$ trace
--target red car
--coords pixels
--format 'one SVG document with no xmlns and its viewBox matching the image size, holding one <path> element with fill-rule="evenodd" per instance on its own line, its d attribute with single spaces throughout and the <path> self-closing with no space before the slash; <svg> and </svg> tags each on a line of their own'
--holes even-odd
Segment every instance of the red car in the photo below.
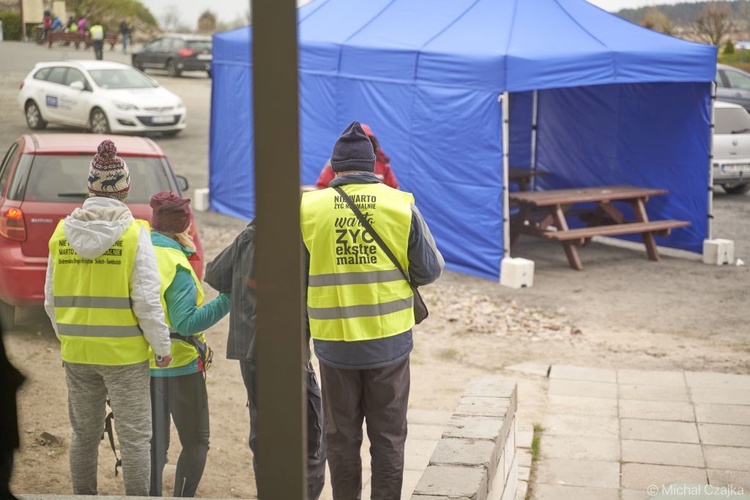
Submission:
<svg viewBox="0 0 750 500">
<path fill-rule="evenodd" d="M 152 212 L 149 203 L 151 195 L 167 189 L 179 194 L 189 186 L 185 177 L 175 175 L 166 156 L 157 144 L 148 138 L 121 136 L 114 137 L 90 134 L 21 135 L 8 149 L 0 164 L 0 319 L 5 330 L 14 327 L 15 307 L 43 305 L 44 285 L 48 256 L 48 242 L 58 222 L 80 206 L 88 195 L 86 187 L 89 163 L 101 142 L 109 137 L 116 144 L 118 155 L 126 161 L 131 174 L 131 188 L 126 203 L 136 218 L 150 220 Z M 203 276 L 204 261 L 203 250 L 193 218 L 191 229 L 198 250 L 192 264 L 199 277 Z"/>
</svg>

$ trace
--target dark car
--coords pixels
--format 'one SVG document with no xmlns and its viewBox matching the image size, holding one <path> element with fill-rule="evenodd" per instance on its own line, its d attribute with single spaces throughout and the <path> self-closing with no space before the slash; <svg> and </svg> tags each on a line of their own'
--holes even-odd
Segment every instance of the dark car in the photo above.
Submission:
<svg viewBox="0 0 750 500">
<path fill-rule="evenodd" d="M 132 65 L 142 71 L 146 69 L 162 69 L 167 71 L 170 76 L 179 77 L 183 71 L 205 71 L 211 77 L 212 47 L 212 41 L 211 36 L 186 34 L 166 34 L 145 44 L 142 49 L 132 54 Z"/>
<path fill-rule="evenodd" d="M 119 137 L 91 134 L 47 134 L 43 135 L 22 135 L 8 149 L 0 164 L 0 320 L 4 329 L 13 328 L 16 307 L 43 305 L 44 285 L 48 255 L 48 242 L 60 220 L 82 205 L 87 196 L 86 181 L 90 161 L 102 140 L 109 138 L 116 144 L 119 156 L 127 163 L 131 177 L 131 189 L 126 202 L 134 217 L 150 221 L 152 212 L 149 203 L 151 196 L 161 191 L 169 190 L 179 194 L 187 187 L 187 179 L 174 174 L 166 156 L 154 141 L 140 137 Z M 190 226 L 197 250 L 191 263 L 199 278 L 203 275 L 203 249 L 193 220 Z"/>
<path fill-rule="evenodd" d="M 750 74 L 734 67 L 718 63 L 716 76 L 717 88 L 717 100 L 738 104 L 750 111 Z"/>
</svg>

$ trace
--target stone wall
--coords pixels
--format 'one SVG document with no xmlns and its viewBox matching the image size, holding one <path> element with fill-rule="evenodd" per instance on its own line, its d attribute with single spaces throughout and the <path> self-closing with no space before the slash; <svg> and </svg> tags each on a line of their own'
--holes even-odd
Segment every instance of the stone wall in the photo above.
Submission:
<svg viewBox="0 0 750 500">
<path fill-rule="evenodd" d="M 429 464 L 414 491 L 412 500 L 515 500 L 518 481 L 518 458 L 516 452 L 516 428 L 517 384 L 493 378 L 473 380 L 462 397 L 430 460 Z"/>
</svg>

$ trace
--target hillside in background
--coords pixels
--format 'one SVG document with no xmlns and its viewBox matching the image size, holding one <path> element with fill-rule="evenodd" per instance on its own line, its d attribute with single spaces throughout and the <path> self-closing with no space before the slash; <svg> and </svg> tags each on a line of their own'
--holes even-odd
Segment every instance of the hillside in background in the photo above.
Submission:
<svg viewBox="0 0 750 500">
<path fill-rule="evenodd" d="M 700 13 L 710 1 L 699 2 L 655 5 L 633 9 L 622 9 L 615 14 L 634 23 L 640 24 L 646 12 L 651 9 L 657 9 L 666 15 L 675 26 L 687 26 L 691 25 Z M 735 21 L 746 21 L 747 12 L 750 12 L 750 0 L 736 0 L 728 2 L 732 9 Z"/>
</svg>

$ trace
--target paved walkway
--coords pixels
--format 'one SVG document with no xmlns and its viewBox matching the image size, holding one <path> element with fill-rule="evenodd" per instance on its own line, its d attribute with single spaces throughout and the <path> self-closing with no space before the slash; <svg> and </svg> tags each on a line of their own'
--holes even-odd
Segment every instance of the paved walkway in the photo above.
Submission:
<svg viewBox="0 0 750 500">
<path fill-rule="evenodd" d="M 750 498 L 750 376 L 694 372 L 669 372 L 597 369 L 555 365 L 550 369 L 546 411 L 542 421 L 541 456 L 537 463 L 531 484 L 532 498 L 539 500 L 643 500 L 652 495 L 661 498 Z M 523 407 L 524 395 L 519 391 L 519 407 Z"/>
</svg>

